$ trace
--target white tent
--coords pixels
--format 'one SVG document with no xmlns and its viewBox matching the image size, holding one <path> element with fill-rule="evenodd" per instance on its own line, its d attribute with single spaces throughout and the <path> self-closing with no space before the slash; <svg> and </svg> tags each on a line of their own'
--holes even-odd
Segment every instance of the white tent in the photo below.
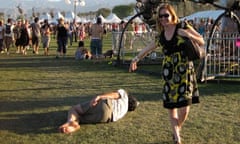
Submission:
<svg viewBox="0 0 240 144">
<path fill-rule="evenodd" d="M 75 16 L 74 12 L 67 12 L 65 15 L 65 20 L 68 21 L 74 21 L 72 20 L 76 17 Z"/>
<path fill-rule="evenodd" d="M 107 20 L 101 15 L 97 16 L 100 18 L 101 18 L 102 22 L 103 23 L 107 23 Z M 96 21 L 96 19 L 94 19 L 93 22 L 94 24 Z"/>
<path fill-rule="evenodd" d="M 112 13 L 106 18 L 106 19 L 108 23 L 120 23 L 122 21 L 116 14 Z"/>
<path fill-rule="evenodd" d="M 64 19 L 64 17 L 60 12 L 56 12 L 53 17 L 53 18 L 50 22 L 50 23 L 57 24 L 59 19 L 62 18 Z"/>
<path fill-rule="evenodd" d="M 40 21 L 46 20 L 44 19 L 51 20 L 52 19 L 51 15 L 49 13 L 45 13 L 43 14 L 39 17 Z"/>
<path fill-rule="evenodd" d="M 208 11 L 203 11 L 197 12 L 185 17 L 184 17 L 180 19 L 194 20 L 196 17 L 196 19 L 205 18 L 211 18 L 215 20 L 216 18 L 224 12 L 224 10 L 206 10 Z"/>
<path fill-rule="evenodd" d="M 132 20 L 132 21 L 136 23 L 143 23 L 142 19 L 138 17 L 137 17 Z M 127 16 L 129 17 L 125 17 L 123 20 L 128 22 L 133 16 Z"/>
<path fill-rule="evenodd" d="M 81 18 L 77 16 L 76 21 L 78 23 L 82 22 L 80 23 L 87 23 L 92 21 L 87 19 L 88 18 L 82 17 Z"/>
<path fill-rule="evenodd" d="M 54 19 L 57 20 L 61 18 L 65 19 L 64 18 L 64 17 L 60 12 L 56 12 L 54 16 Z"/>
</svg>

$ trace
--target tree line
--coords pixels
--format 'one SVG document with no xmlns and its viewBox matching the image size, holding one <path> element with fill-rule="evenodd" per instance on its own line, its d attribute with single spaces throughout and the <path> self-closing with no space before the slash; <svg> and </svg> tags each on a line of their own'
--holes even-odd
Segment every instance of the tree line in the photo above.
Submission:
<svg viewBox="0 0 240 144">
<path fill-rule="evenodd" d="M 199 4 L 195 3 L 190 0 L 160 0 L 163 2 L 167 2 L 173 5 L 179 17 L 183 17 L 191 14 L 198 11 L 207 10 L 213 10 L 215 9 L 213 6 L 205 4 Z M 92 17 L 101 15 L 104 17 L 106 17 L 111 14 L 109 13 L 114 13 L 121 19 L 134 14 L 135 6 L 136 8 L 136 3 L 132 3 L 128 5 L 118 5 L 112 8 L 101 8 L 96 11 L 91 11 L 83 13 L 78 13 L 77 15 L 81 17 L 86 17 L 90 16 Z M 4 14 L 2 11 L 0 14 L 0 18 L 3 19 L 4 19 Z M 53 16 L 53 12 L 52 11 L 48 12 Z M 65 16 L 65 11 L 60 12 Z"/>
<path fill-rule="evenodd" d="M 178 16 L 183 17 L 191 14 L 198 11 L 207 10 L 213 10 L 217 9 L 213 7 L 213 6 L 205 4 L 198 4 L 193 2 L 189 0 L 163 0 L 163 2 L 167 2 L 173 5 L 175 9 L 178 14 Z M 93 15 L 93 14 L 97 16 L 100 15 L 107 17 L 111 12 L 114 13 L 121 19 L 130 15 L 132 15 L 134 14 L 134 10 L 136 6 L 136 4 L 134 3 L 132 3 L 128 5 L 118 5 L 114 7 L 112 8 L 114 9 L 106 8 L 101 8 L 98 10 L 94 12 L 92 11 L 85 13 L 78 13 L 78 16 L 82 16 Z"/>
</svg>

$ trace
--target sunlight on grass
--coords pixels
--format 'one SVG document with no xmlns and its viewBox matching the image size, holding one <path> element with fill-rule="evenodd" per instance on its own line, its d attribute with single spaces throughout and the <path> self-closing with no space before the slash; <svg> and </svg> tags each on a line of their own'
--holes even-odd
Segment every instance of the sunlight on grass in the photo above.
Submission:
<svg viewBox="0 0 240 144">
<path fill-rule="evenodd" d="M 34 55 L 30 53 L 26 56 L 14 54 L 9 56 L 2 54 L 0 57 L 0 117 L 0 141 L 4 144 L 94 144 L 166 144 L 172 144 L 171 131 L 169 123 L 167 110 L 162 107 L 161 94 L 163 82 L 160 76 L 160 71 L 161 67 L 158 65 L 143 65 L 138 68 L 141 70 L 150 70 L 156 74 L 138 71 L 135 73 L 128 73 L 128 66 L 116 67 L 108 64 L 109 59 L 98 63 L 91 61 L 76 61 L 73 56 L 77 43 L 71 48 L 69 48 L 67 58 L 55 59 L 55 51 L 56 43 L 52 41 L 51 56 Z M 237 144 L 240 140 L 240 117 L 239 113 L 240 109 L 239 105 L 240 99 L 239 95 L 240 91 L 240 84 L 223 83 L 213 83 L 199 84 L 201 99 L 201 103 L 197 105 L 193 105 L 188 119 L 183 128 L 182 135 L 184 144 L 216 144 L 220 143 L 229 144 Z M 118 89 L 119 88 L 124 88 L 139 99 L 140 105 L 136 111 L 128 113 L 125 118 L 117 122 L 106 124 L 95 124 L 81 125 L 81 130 L 71 135 L 65 135 L 58 133 L 57 129 L 59 125 L 66 121 L 67 111 L 71 106 L 78 103 L 89 99 L 98 94 Z M 111 49 L 111 37 L 105 37 L 104 51 Z M 89 40 L 86 40 L 86 45 L 89 46 Z"/>
</svg>

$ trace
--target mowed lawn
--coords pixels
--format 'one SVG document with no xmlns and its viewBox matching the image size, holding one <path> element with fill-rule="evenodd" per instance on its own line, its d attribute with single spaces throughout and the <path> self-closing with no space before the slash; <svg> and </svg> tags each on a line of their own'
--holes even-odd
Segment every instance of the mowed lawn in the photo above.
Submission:
<svg viewBox="0 0 240 144">
<path fill-rule="evenodd" d="M 55 59 L 56 42 L 53 40 L 51 44 L 51 56 L 42 56 L 43 51 L 41 50 L 39 55 L 33 55 L 28 49 L 28 55 L 24 56 L 18 54 L 14 54 L 15 48 L 12 48 L 12 53 L 8 57 L 5 53 L 0 55 L 0 143 L 5 144 L 172 144 L 172 134 L 168 118 L 168 111 L 162 107 L 161 93 L 163 81 L 160 76 L 160 65 L 140 66 L 140 70 L 134 73 L 128 73 L 128 66 L 114 66 L 109 63 L 110 59 L 97 63 L 89 60 L 83 61 L 76 61 L 74 58 L 74 53 L 77 43 L 68 49 L 68 54 L 66 58 Z M 200 104 L 192 106 L 189 117 L 184 126 L 182 132 L 183 144 L 239 144 L 240 140 L 240 87 L 239 82 L 225 82 L 221 81 L 217 83 L 210 82 L 199 85 L 201 100 Z M 67 112 L 71 106 L 80 102 L 90 99 L 98 94 L 118 89 L 123 87 L 132 95 L 136 96 L 140 102 L 138 109 L 134 112 L 130 112 L 121 120 L 113 123 L 103 124 L 93 124 L 81 125 L 81 129 L 73 134 L 67 135 L 58 132 L 58 127 L 66 121 Z M 111 49 L 111 35 L 104 38 L 104 51 Z M 141 70 L 147 71 L 149 69 L 159 73 L 159 75 L 139 71 Z M 86 47 L 89 47 L 89 41 L 86 39 Z"/>
</svg>

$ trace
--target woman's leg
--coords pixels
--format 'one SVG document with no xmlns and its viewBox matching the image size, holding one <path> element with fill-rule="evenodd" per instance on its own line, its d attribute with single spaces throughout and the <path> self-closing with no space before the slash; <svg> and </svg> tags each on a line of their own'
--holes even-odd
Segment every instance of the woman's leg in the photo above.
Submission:
<svg viewBox="0 0 240 144">
<path fill-rule="evenodd" d="M 172 128 L 175 141 L 180 142 L 181 142 L 180 133 L 179 123 L 178 120 L 179 122 L 178 118 L 179 120 L 178 115 L 178 109 L 174 108 L 175 109 L 169 109 L 169 114 L 171 125 Z"/>
<path fill-rule="evenodd" d="M 182 126 L 187 118 L 190 110 L 190 106 L 185 106 L 187 107 L 183 107 L 178 109 L 174 108 L 176 109 L 170 109 L 169 112 L 170 120 L 173 131 L 174 137 L 176 142 L 181 143 L 180 131 L 182 127 Z"/>
<path fill-rule="evenodd" d="M 67 52 L 68 38 L 69 37 L 66 37 L 62 38 L 62 47 L 63 57 L 65 57 Z"/>
<path fill-rule="evenodd" d="M 58 38 L 57 41 L 57 45 L 56 58 L 60 58 L 59 57 L 61 53 L 62 46 L 60 38 Z"/>
<path fill-rule="evenodd" d="M 187 118 L 190 110 L 190 106 L 186 106 L 186 107 L 179 108 L 178 111 L 178 124 L 180 131 L 182 127 L 182 126 Z"/>
</svg>

